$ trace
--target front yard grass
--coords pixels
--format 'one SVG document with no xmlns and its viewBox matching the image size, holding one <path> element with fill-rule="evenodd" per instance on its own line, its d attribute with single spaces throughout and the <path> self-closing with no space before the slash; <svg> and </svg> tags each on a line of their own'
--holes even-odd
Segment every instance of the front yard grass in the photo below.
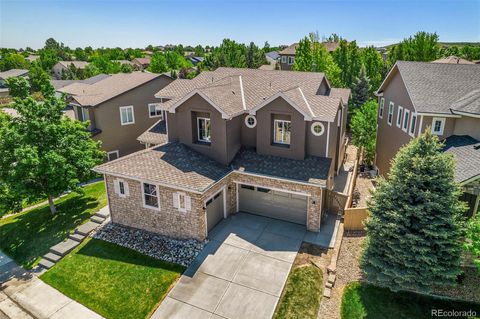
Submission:
<svg viewBox="0 0 480 319">
<path fill-rule="evenodd" d="M 125 319 L 129 318 L 136 319 L 147 317 L 152 311 L 157 303 L 162 300 L 171 286 L 186 268 L 175 264 L 161 261 L 139 253 L 130 249 L 97 239 L 88 239 L 48 271 L 40 276 L 41 279 L 58 290 L 108 319 Z"/>
<path fill-rule="evenodd" d="M 19 264 L 27 268 L 31 268 L 36 265 L 43 255 L 49 251 L 50 247 L 62 241 L 78 226 L 86 222 L 94 213 L 107 204 L 104 182 L 102 181 L 85 186 L 83 195 L 72 193 L 60 198 L 55 201 L 57 209 L 57 213 L 52 215 L 47 204 L 41 206 L 30 210 L 7 217 L 0 220 L 0 249 L 11 257 Z"/>
<path fill-rule="evenodd" d="M 285 318 L 300 318 L 304 319 L 313 318 L 317 318 L 320 303 L 323 290 L 322 270 L 311 264 L 299 266 L 294 266 L 290 273 L 285 287 L 275 313 L 274 318 L 278 319 Z"/>
<path fill-rule="evenodd" d="M 474 310 L 478 316 L 480 313 L 480 304 L 464 302 L 456 302 L 408 292 L 391 292 L 390 290 L 358 282 L 350 283 L 345 289 L 342 297 L 341 314 L 341 319 L 360 319 L 364 318 L 373 319 L 396 318 L 401 319 L 420 318 L 432 318 L 432 309 L 453 310 Z M 456 318 L 465 318 L 457 316 Z"/>
</svg>

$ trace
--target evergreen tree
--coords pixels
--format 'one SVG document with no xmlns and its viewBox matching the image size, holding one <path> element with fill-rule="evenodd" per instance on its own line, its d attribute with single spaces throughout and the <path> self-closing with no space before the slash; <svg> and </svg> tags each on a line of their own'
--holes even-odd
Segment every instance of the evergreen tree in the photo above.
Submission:
<svg viewBox="0 0 480 319">
<path fill-rule="evenodd" d="M 360 108 L 364 103 L 370 99 L 370 92 L 371 86 L 364 67 L 362 67 L 359 76 L 355 79 L 352 90 L 352 104 L 354 108 Z"/>
<path fill-rule="evenodd" d="M 452 285 L 460 273 L 461 240 L 463 235 L 463 227 L 461 215 L 465 208 L 464 204 L 459 200 L 460 188 L 454 181 L 454 157 L 450 154 L 443 152 L 443 144 L 439 143 L 438 138 L 428 131 L 399 150 L 392 164 L 391 171 L 387 180 L 380 178 L 376 189 L 372 194 L 372 198 L 368 203 L 370 216 L 365 223 L 368 235 L 365 249 L 361 262 L 361 266 L 365 273 L 368 281 L 377 285 L 389 288 L 394 291 L 401 290 L 430 291 L 433 285 Z"/>
</svg>

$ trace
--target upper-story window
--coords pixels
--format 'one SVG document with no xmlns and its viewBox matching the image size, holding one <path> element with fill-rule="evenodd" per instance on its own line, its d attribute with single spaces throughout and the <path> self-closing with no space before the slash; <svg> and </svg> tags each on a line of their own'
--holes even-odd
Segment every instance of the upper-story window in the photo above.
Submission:
<svg viewBox="0 0 480 319">
<path fill-rule="evenodd" d="M 390 102 L 389 105 L 387 119 L 388 124 L 391 125 L 393 120 L 394 107 L 394 103 L 392 102 Z"/>
<path fill-rule="evenodd" d="M 413 137 L 414 137 L 415 131 L 415 129 L 417 117 L 416 113 L 414 113 L 412 112 L 411 120 L 410 122 L 410 126 L 409 135 Z"/>
<path fill-rule="evenodd" d="M 400 128 L 401 127 L 403 111 L 403 107 L 402 106 L 398 106 L 397 117 L 396 122 L 396 126 Z"/>
<path fill-rule="evenodd" d="M 291 129 L 291 121 L 281 120 L 274 120 L 274 143 L 285 144 L 289 145 L 290 143 Z"/>
<path fill-rule="evenodd" d="M 210 143 L 211 141 L 211 125 L 210 118 L 198 117 L 197 120 L 197 135 L 198 141 Z"/>
<path fill-rule="evenodd" d="M 283 63 L 287 63 L 287 57 L 286 56 L 282 56 L 281 58 L 281 62 Z"/>
<path fill-rule="evenodd" d="M 163 119 L 163 111 L 158 109 L 157 110 L 156 104 L 148 104 L 149 118 L 153 118 L 160 117 L 162 121 Z"/>
<path fill-rule="evenodd" d="M 405 112 L 404 117 L 402 130 L 406 132 L 408 131 L 408 126 L 410 118 L 409 119 L 410 113 L 411 112 L 407 109 L 405 109 Z"/>
<path fill-rule="evenodd" d="M 291 56 L 289 56 L 288 59 L 288 64 L 290 65 L 294 64 L 294 61 L 295 57 Z"/>
<path fill-rule="evenodd" d="M 443 135 L 444 131 L 445 122 L 445 118 L 433 118 L 432 123 L 432 133 L 436 135 Z"/>
<path fill-rule="evenodd" d="M 386 100 L 382 97 L 380 101 L 379 112 L 379 118 L 383 119 L 384 107 L 385 101 Z"/>
<path fill-rule="evenodd" d="M 122 106 L 121 108 L 120 106 L 120 111 L 121 125 L 126 125 L 133 124 L 135 123 L 133 106 Z"/>
</svg>

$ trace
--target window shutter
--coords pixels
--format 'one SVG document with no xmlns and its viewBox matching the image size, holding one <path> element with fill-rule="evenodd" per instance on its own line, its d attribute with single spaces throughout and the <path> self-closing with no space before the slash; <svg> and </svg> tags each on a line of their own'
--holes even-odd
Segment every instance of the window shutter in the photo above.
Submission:
<svg viewBox="0 0 480 319">
<path fill-rule="evenodd" d="M 191 197 L 189 196 L 185 196 L 185 207 L 187 211 L 190 211 L 191 209 Z"/>
<path fill-rule="evenodd" d="M 114 182 L 114 190 L 117 195 L 121 194 L 120 193 L 119 186 L 119 184 L 118 180 L 115 179 Z"/>
<path fill-rule="evenodd" d="M 124 188 L 125 196 L 129 196 L 129 186 L 127 182 L 125 180 L 124 183 Z"/>
<path fill-rule="evenodd" d="M 179 208 L 179 194 L 177 193 L 173 193 L 173 207 L 175 208 Z"/>
</svg>

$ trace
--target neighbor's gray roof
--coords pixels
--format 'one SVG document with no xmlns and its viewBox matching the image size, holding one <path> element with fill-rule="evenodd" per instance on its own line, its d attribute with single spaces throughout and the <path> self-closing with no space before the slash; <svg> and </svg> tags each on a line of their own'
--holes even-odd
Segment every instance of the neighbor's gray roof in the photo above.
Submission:
<svg viewBox="0 0 480 319">
<path fill-rule="evenodd" d="M 94 106 L 104 102 L 114 97 L 132 89 L 163 75 L 157 74 L 145 72 L 134 72 L 130 73 L 118 73 L 91 84 L 83 83 L 75 83 L 65 86 L 57 91 L 69 94 L 79 104 L 83 106 Z"/>
<path fill-rule="evenodd" d="M 6 79 L 10 77 L 17 77 L 22 76 L 28 74 L 29 71 L 25 69 L 12 69 L 2 72 L 0 72 L 0 79 Z"/>
<path fill-rule="evenodd" d="M 67 68 L 72 64 L 78 69 L 82 69 L 86 67 L 89 63 L 85 61 L 59 61 L 58 63 Z"/>
<path fill-rule="evenodd" d="M 280 56 L 278 52 L 276 51 L 273 51 L 266 53 L 266 56 L 274 60 L 277 60 Z"/>
<path fill-rule="evenodd" d="M 330 158 L 312 156 L 308 156 L 303 160 L 290 159 L 271 155 L 259 155 L 254 149 L 246 148 L 242 148 L 237 154 L 231 164 L 232 168 L 241 172 L 250 173 L 286 179 L 298 182 L 297 181 L 325 186 L 330 168 L 332 162 Z"/>
<path fill-rule="evenodd" d="M 480 65 L 453 64 L 441 63 L 415 62 L 397 61 L 394 67 L 399 71 L 416 111 L 422 113 L 431 113 L 452 114 L 451 107 L 458 101 L 463 99 L 473 91 L 480 89 Z M 388 77 L 377 92 L 382 92 L 387 84 Z"/>
<path fill-rule="evenodd" d="M 150 144 L 162 144 L 167 142 L 168 140 L 167 132 L 166 127 L 166 121 L 164 120 L 160 120 L 157 122 L 144 132 L 137 138 L 137 140 L 143 143 Z"/>
<path fill-rule="evenodd" d="M 333 121 L 337 113 L 342 98 L 337 95 L 331 96 L 317 95 L 320 84 L 325 77 L 323 73 L 251 69 L 227 68 L 220 67 L 214 71 L 206 71 L 191 80 L 185 79 L 177 79 L 158 92 L 155 97 L 171 99 L 159 104 L 160 109 L 169 110 L 176 103 L 195 91 L 204 95 L 225 114 L 230 118 L 252 110 L 277 94 L 282 94 L 295 104 L 302 112 L 312 118 L 327 121 Z"/>
<path fill-rule="evenodd" d="M 55 80 L 53 79 L 50 81 L 55 90 L 57 90 L 71 84 L 76 83 L 92 84 L 109 77 L 111 75 L 105 74 L 98 74 L 98 75 L 82 80 Z"/>
<path fill-rule="evenodd" d="M 126 178 L 132 178 L 160 184 L 164 186 L 176 188 L 183 188 L 197 192 L 203 192 L 226 175 L 232 170 L 180 143 L 169 143 L 153 148 L 148 149 L 131 154 L 110 162 L 97 166 L 94 170 L 100 173 L 109 175 L 119 175 Z"/>
<path fill-rule="evenodd" d="M 449 57 L 438 59 L 431 62 L 434 63 L 440 63 L 457 64 L 475 64 L 475 63 L 465 59 L 454 56 L 449 56 Z"/>
<path fill-rule="evenodd" d="M 478 89 L 473 91 L 469 93 L 460 99 L 454 102 L 451 107 L 451 110 L 458 112 L 473 114 L 480 114 L 480 88 Z"/>
<path fill-rule="evenodd" d="M 445 145 L 444 149 L 445 151 L 454 155 L 456 160 L 455 178 L 457 182 L 463 182 L 480 175 L 480 142 L 472 137 L 467 135 L 459 136 L 453 135 L 445 139 Z"/>
</svg>

